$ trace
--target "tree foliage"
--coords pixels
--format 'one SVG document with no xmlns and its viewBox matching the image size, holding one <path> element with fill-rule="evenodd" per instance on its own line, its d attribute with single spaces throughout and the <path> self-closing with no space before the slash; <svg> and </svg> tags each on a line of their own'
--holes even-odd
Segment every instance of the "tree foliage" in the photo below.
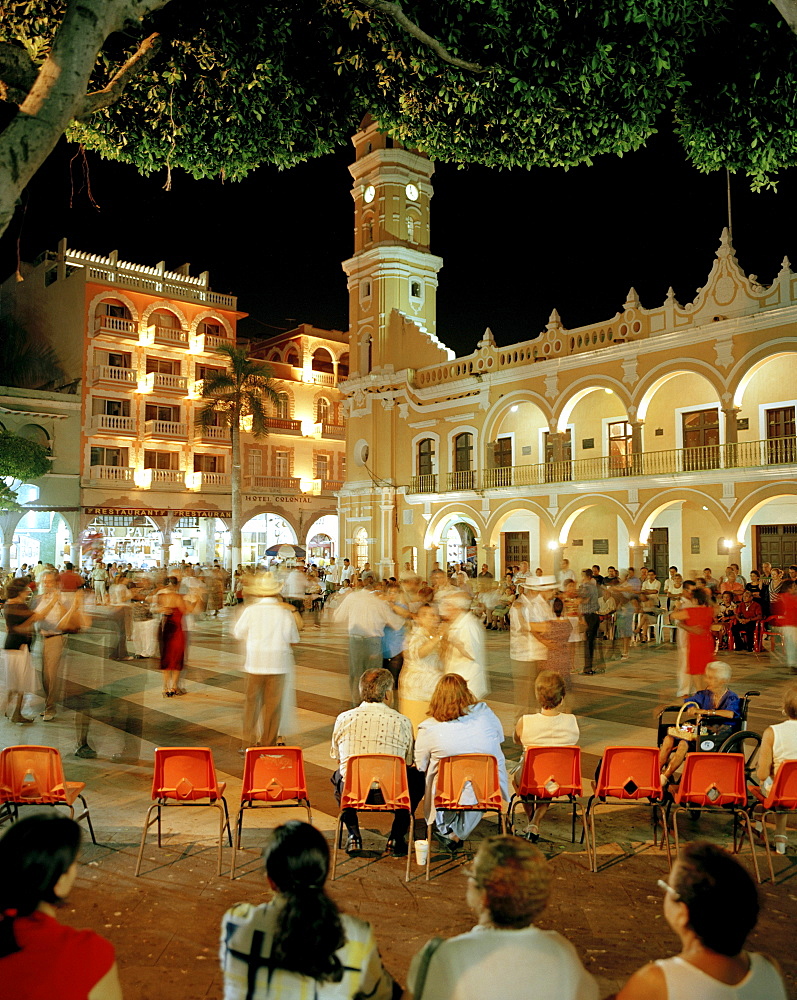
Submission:
<svg viewBox="0 0 797 1000">
<path fill-rule="evenodd" d="M 22 482 L 37 479 L 49 472 L 51 467 L 46 449 L 40 445 L 25 438 L 5 432 L 0 432 L 0 510 L 4 511 L 20 509 L 17 499 L 16 481 Z"/>
<path fill-rule="evenodd" d="M 157 31 L 160 51 L 128 83 L 120 99 L 72 125 L 69 135 L 105 156 L 134 164 L 142 172 L 178 165 L 196 177 L 241 178 L 264 161 L 286 167 L 342 145 L 367 111 L 395 138 L 440 160 L 502 167 L 539 165 L 569 167 L 608 153 L 621 155 L 642 145 L 662 121 L 671 123 L 697 170 L 727 169 L 748 174 L 756 188 L 774 182 L 779 171 L 797 162 L 797 39 L 777 9 L 765 0 L 454 0 L 439 4 L 352 0 L 166 0 L 148 15 L 111 36 L 99 54 L 89 87 L 101 91 L 145 38 Z M 42 62 L 67 6 L 66 0 L 27 0 L 7 3 L 0 38 L 23 44 L 36 65 Z M 454 57 L 476 67 L 455 66 L 396 20 L 396 8 Z"/>
<path fill-rule="evenodd" d="M 30 331 L 9 316 L 0 316 L 0 376 L 4 385 L 25 388 L 38 388 L 60 382 L 64 375 L 61 363 L 56 351 L 42 339 L 32 335 Z"/>
</svg>

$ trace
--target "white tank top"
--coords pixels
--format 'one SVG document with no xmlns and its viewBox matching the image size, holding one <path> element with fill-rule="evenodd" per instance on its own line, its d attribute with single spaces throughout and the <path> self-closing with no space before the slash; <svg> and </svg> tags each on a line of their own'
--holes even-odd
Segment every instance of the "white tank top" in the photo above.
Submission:
<svg viewBox="0 0 797 1000">
<path fill-rule="evenodd" d="M 733 986 L 724 984 L 677 956 L 655 962 L 664 975 L 667 989 L 667 1000 L 751 1000 L 788 1000 L 785 987 L 780 976 L 773 965 L 758 953 L 749 953 L 750 969 L 746 977 L 739 983 Z"/>
<path fill-rule="evenodd" d="M 774 771 L 785 760 L 797 760 L 797 720 L 789 719 L 772 727 L 774 736 L 773 757 Z"/>
</svg>

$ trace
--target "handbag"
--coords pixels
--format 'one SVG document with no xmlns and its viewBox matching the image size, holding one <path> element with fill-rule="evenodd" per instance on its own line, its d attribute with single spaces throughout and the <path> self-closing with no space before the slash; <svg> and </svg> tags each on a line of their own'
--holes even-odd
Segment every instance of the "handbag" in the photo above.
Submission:
<svg viewBox="0 0 797 1000">
<path fill-rule="evenodd" d="M 682 740 L 695 741 L 697 733 L 697 727 L 695 723 L 687 723 L 681 724 L 681 718 L 684 711 L 687 707 L 692 706 L 700 709 L 700 706 L 695 701 L 686 701 L 679 711 L 675 726 L 670 726 L 667 730 L 667 734 L 677 740 Z"/>
</svg>

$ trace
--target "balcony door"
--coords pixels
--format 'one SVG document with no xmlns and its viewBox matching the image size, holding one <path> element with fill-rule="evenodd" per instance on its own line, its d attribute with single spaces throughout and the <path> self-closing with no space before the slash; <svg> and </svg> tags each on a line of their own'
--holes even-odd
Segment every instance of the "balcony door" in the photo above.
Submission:
<svg viewBox="0 0 797 1000">
<path fill-rule="evenodd" d="M 719 412 L 716 407 L 682 414 L 683 444 L 684 451 L 683 464 L 684 471 L 692 471 L 719 468 L 719 447 L 720 441 Z"/>
<path fill-rule="evenodd" d="M 513 447 L 512 437 L 499 437 L 493 445 L 494 486 L 507 486 L 512 485 Z"/>
<path fill-rule="evenodd" d="M 608 424 L 608 440 L 609 472 L 611 476 L 619 476 L 630 475 L 632 471 L 632 433 L 631 424 L 627 421 L 616 421 Z"/>
<path fill-rule="evenodd" d="M 774 464 L 793 463 L 797 452 L 795 434 L 795 406 L 790 406 L 766 409 L 767 464 Z"/>
</svg>

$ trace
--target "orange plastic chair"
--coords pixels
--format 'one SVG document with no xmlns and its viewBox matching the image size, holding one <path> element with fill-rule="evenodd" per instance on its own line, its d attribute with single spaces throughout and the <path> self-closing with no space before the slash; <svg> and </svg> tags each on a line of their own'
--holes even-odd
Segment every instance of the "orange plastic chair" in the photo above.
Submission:
<svg viewBox="0 0 797 1000">
<path fill-rule="evenodd" d="M 20 745 L 5 748 L 0 753 L 0 797 L 13 821 L 17 821 L 19 807 L 26 805 L 41 805 L 64 806 L 69 809 L 70 817 L 79 822 L 85 818 L 93 843 L 97 843 L 92 824 L 89 810 L 83 793 L 85 783 L 65 780 L 60 752 L 53 747 Z M 76 816 L 74 803 L 78 798 L 84 809 Z"/>
<path fill-rule="evenodd" d="M 158 825 L 158 846 L 161 847 L 161 810 L 168 806 L 211 806 L 219 810 L 219 829 L 217 874 L 221 875 L 223 835 L 226 828 L 231 847 L 232 838 L 227 804 L 223 794 L 227 784 L 217 780 L 211 748 L 198 747 L 163 747 L 155 749 L 155 755 L 152 797 L 155 801 L 148 811 L 142 835 L 135 873 L 139 876 L 148 828 L 154 823 Z M 156 810 L 156 816 L 152 819 L 152 812 Z"/>
<path fill-rule="evenodd" d="M 743 753 L 721 753 L 696 751 L 687 755 L 680 783 L 675 789 L 672 796 L 673 812 L 673 828 L 676 852 L 679 844 L 677 819 L 678 813 L 687 810 L 695 812 L 724 810 L 731 813 L 734 819 L 733 834 L 734 839 L 733 850 L 735 854 L 740 850 L 743 837 L 739 838 L 737 834 L 740 819 L 749 838 L 757 880 L 761 882 L 749 813 L 745 773 L 745 759 Z"/>
<path fill-rule="evenodd" d="M 498 763 L 495 757 L 489 754 L 461 754 L 440 759 L 436 780 L 434 810 L 496 812 L 500 834 L 504 832 L 503 802 L 499 778 Z M 429 880 L 431 854 L 432 832 L 435 822 L 434 815 L 428 826 L 429 849 L 427 853 L 426 879 Z M 467 790 L 477 800 L 473 803 L 460 802 Z"/>
<path fill-rule="evenodd" d="M 409 882 L 411 853 L 413 848 L 415 823 L 410 803 L 405 760 L 399 756 L 379 754 L 365 754 L 349 757 L 346 763 L 346 773 L 340 803 L 341 810 L 338 820 L 333 850 L 332 879 L 335 878 L 337 858 L 342 832 L 344 809 L 352 809 L 358 812 L 393 812 L 397 810 L 407 810 L 410 815 L 409 840 L 405 880 Z M 376 797 L 381 801 L 375 802 Z"/>
<path fill-rule="evenodd" d="M 773 882 L 775 880 L 771 856 L 771 851 L 766 824 L 767 816 L 790 814 L 797 812 L 797 760 L 786 760 L 781 763 L 774 777 L 773 783 L 768 795 L 762 800 L 763 812 L 761 816 L 765 846 L 770 875 Z"/>
<path fill-rule="evenodd" d="M 586 832 L 586 815 L 583 805 L 577 797 L 582 795 L 581 752 L 579 746 L 540 746 L 527 748 L 524 754 L 522 771 L 517 791 L 512 795 L 506 814 L 507 831 L 514 834 L 514 815 L 518 804 L 523 801 L 534 807 L 543 803 L 553 804 L 564 802 L 572 804 L 571 841 L 575 843 L 576 810 L 581 812 L 583 828 Z M 590 844 L 589 839 L 585 836 L 588 855 L 591 869 Z"/>
<path fill-rule="evenodd" d="M 598 871 L 595 825 L 595 813 L 600 805 L 623 805 L 634 806 L 647 799 L 652 808 L 653 845 L 658 846 L 657 836 L 659 813 L 662 807 L 663 794 L 659 774 L 658 747 L 620 747 L 605 748 L 595 791 L 588 801 L 586 812 L 587 818 L 587 836 L 592 838 L 591 859 L 593 873 Z M 663 840 L 667 852 L 668 866 L 672 863 L 666 821 L 663 826 Z"/>
<path fill-rule="evenodd" d="M 234 877 L 237 851 L 241 846 L 241 840 L 244 810 L 258 806 L 273 808 L 306 808 L 308 824 L 312 824 L 312 813 L 307 791 L 302 750 L 297 747 L 278 746 L 274 747 L 254 747 L 246 749 L 241 797 L 241 802 L 238 813 L 234 843 L 230 879 Z"/>
</svg>

